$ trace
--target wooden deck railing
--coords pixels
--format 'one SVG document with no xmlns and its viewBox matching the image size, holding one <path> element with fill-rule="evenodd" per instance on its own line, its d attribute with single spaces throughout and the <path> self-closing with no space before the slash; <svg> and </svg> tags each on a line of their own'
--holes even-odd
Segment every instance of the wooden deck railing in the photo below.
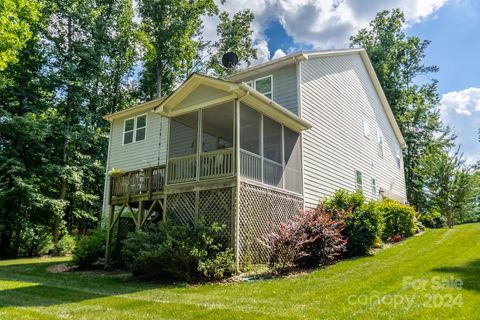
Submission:
<svg viewBox="0 0 480 320">
<path fill-rule="evenodd" d="M 111 196 L 115 197 L 130 196 L 140 194 L 156 192 L 163 190 L 164 186 L 165 172 L 165 165 L 153 167 L 127 172 L 121 176 L 111 177 Z"/>
<path fill-rule="evenodd" d="M 216 150 L 208 152 L 204 152 L 200 154 L 200 169 L 199 178 L 202 180 L 224 177 L 233 175 L 234 166 L 233 165 L 233 148 L 228 148 L 226 149 Z M 195 181 L 197 178 L 197 158 L 196 154 L 192 154 L 192 155 L 170 158 L 168 162 L 168 183 L 171 184 Z"/>
<path fill-rule="evenodd" d="M 263 182 L 270 185 L 275 186 L 281 186 L 279 185 L 282 181 L 282 177 L 283 173 L 282 164 L 276 162 L 268 159 L 264 157 L 264 166 L 263 171 L 264 169 L 263 178 Z"/>
<path fill-rule="evenodd" d="M 229 149 L 224 149 L 201 153 L 200 158 L 200 162 L 201 166 L 200 179 L 210 179 L 224 177 L 233 175 L 233 148 L 227 148 Z"/>
<path fill-rule="evenodd" d="M 261 173 L 261 156 L 251 152 L 241 149 L 240 152 L 240 169 L 241 175 L 247 178 L 254 180 L 260 181 L 262 180 Z"/>
<path fill-rule="evenodd" d="M 172 184 L 177 183 L 188 182 L 196 180 L 196 174 L 197 160 L 196 153 L 192 155 L 170 158 L 168 164 L 168 183 Z"/>
</svg>

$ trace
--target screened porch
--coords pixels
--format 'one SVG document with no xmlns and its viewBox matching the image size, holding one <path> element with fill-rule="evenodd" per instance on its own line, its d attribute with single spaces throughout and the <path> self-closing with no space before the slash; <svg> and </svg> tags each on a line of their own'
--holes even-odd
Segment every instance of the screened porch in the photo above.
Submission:
<svg viewBox="0 0 480 320">
<path fill-rule="evenodd" d="M 243 103 L 238 103 L 238 111 L 236 107 L 236 100 L 205 107 L 198 110 L 170 118 L 170 124 L 167 169 L 167 184 L 175 184 L 209 180 L 236 176 L 238 170 L 241 177 L 278 188 L 284 189 L 301 194 L 302 190 L 301 157 L 301 143 L 300 134 L 275 121 Z M 236 158 L 240 162 L 237 170 L 236 164 Z"/>
</svg>

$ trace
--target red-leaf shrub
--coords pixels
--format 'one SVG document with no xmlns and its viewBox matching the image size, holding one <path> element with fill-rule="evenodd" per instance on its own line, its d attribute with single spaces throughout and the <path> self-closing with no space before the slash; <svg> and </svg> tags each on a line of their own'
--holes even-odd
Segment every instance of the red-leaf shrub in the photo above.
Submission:
<svg viewBox="0 0 480 320">
<path fill-rule="evenodd" d="M 345 226 L 345 224 L 339 212 L 330 213 L 325 211 L 322 205 L 317 208 L 301 211 L 294 216 L 292 220 L 281 224 L 277 232 L 270 233 L 263 242 L 271 251 L 269 263 L 276 270 L 282 271 L 288 268 L 297 266 L 306 267 L 313 267 L 330 263 L 345 250 L 347 240 L 342 237 L 341 232 Z M 337 219 L 332 219 L 333 215 Z"/>
<path fill-rule="evenodd" d="M 397 234 L 393 236 L 392 239 L 393 242 L 400 242 L 402 238 L 402 236 L 398 234 Z"/>
</svg>

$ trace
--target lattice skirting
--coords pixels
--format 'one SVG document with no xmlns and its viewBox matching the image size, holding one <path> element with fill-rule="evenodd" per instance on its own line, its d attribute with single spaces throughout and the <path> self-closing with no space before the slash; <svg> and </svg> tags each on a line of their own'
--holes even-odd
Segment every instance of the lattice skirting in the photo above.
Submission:
<svg viewBox="0 0 480 320">
<path fill-rule="evenodd" d="M 230 246 L 232 242 L 232 227 L 231 223 L 232 219 L 234 188 L 222 188 L 220 189 L 214 189 L 195 192 L 189 192 L 169 194 L 166 201 L 167 213 L 167 219 L 173 219 L 177 222 L 182 224 L 189 223 L 194 223 L 201 220 L 209 226 L 215 222 L 227 226 L 223 232 L 222 240 L 226 245 Z"/>
<path fill-rule="evenodd" d="M 265 187 L 242 182 L 240 186 L 239 225 L 239 250 L 240 264 L 244 265 L 251 264 L 266 263 L 269 257 L 269 251 L 261 242 L 269 233 L 277 230 L 280 223 L 292 218 L 295 213 L 303 207 L 303 198 L 287 193 Z"/>
</svg>

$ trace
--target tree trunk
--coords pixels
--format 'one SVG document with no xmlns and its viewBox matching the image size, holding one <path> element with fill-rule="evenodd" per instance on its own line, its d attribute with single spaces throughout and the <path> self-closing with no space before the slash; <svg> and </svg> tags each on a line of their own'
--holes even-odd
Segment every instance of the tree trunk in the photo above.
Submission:
<svg viewBox="0 0 480 320">
<path fill-rule="evenodd" d="M 160 98 L 162 95 L 161 91 L 162 87 L 162 69 L 163 69 L 162 65 L 160 61 L 157 61 L 156 70 L 156 94 L 155 98 Z"/>
<path fill-rule="evenodd" d="M 67 161 L 67 156 L 69 140 L 69 133 L 71 118 L 72 90 L 69 80 L 69 84 L 67 86 L 67 93 L 65 109 L 65 124 L 63 132 L 63 140 L 61 160 L 63 168 L 65 168 Z M 67 42 L 67 50 L 68 60 L 72 60 L 71 54 L 72 52 L 72 21 L 71 17 L 68 17 Z M 61 218 L 62 217 L 56 216 L 54 222 L 52 234 L 54 244 L 58 244 L 60 228 Z M 66 200 L 67 186 L 67 182 L 63 174 L 60 180 L 60 185 L 59 200 Z"/>
</svg>

